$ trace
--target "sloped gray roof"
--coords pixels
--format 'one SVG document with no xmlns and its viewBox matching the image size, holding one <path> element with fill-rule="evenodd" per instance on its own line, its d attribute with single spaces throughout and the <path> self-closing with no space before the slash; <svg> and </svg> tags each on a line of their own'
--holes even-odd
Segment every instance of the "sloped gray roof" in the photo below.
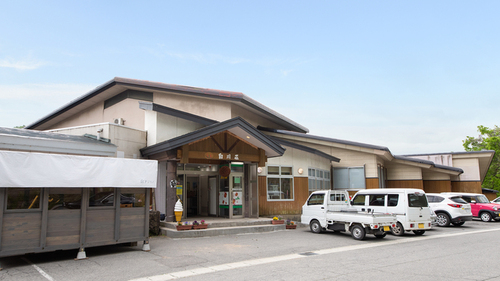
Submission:
<svg viewBox="0 0 500 281">
<path fill-rule="evenodd" d="M 28 129 L 35 129 L 43 124 L 67 111 L 76 107 L 90 100 L 109 89 L 117 85 L 128 87 L 139 88 L 146 90 L 170 91 L 187 95 L 212 98 L 230 101 L 239 102 L 249 107 L 270 117 L 276 123 L 286 128 L 300 132 L 307 133 L 309 130 L 305 127 L 297 123 L 277 112 L 239 92 L 226 91 L 185 86 L 133 79 L 116 77 L 115 78 L 101 85 L 84 95 L 74 100 L 31 124 L 26 127 Z"/>
<path fill-rule="evenodd" d="M 258 126 L 257 128 L 262 131 L 266 131 L 280 134 L 292 136 L 296 136 L 304 138 L 317 140 L 329 142 L 356 146 L 366 148 L 381 150 L 390 152 L 388 148 L 386 147 L 362 143 L 350 141 L 337 139 L 333 138 L 318 136 L 308 134 L 289 131 L 263 127 L 262 126 Z"/>
<path fill-rule="evenodd" d="M 117 149 L 116 145 L 106 142 L 83 136 L 70 135 L 32 130 L 0 127 L 0 149 L 31 151 L 76 154 L 94 155 L 99 156 L 114 156 Z"/>
</svg>

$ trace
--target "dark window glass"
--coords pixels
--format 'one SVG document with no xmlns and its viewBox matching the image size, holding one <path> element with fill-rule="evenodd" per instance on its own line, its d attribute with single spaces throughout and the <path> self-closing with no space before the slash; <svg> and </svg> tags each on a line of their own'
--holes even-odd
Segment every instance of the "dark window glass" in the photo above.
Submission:
<svg viewBox="0 0 500 281">
<path fill-rule="evenodd" d="M 120 191 L 121 195 L 120 196 L 120 208 L 139 207 L 144 207 L 146 202 L 146 190 L 144 189 L 128 188 L 124 188 L 120 189 Z"/>
<path fill-rule="evenodd" d="M 90 189 L 89 200 L 89 207 L 97 207 L 110 206 L 114 206 L 114 189 L 112 188 L 92 188 Z"/>
<path fill-rule="evenodd" d="M 308 201 L 308 205 L 322 205 L 324 202 L 324 194 L 315 194 L 311 196 Z"/>
<path fill-rule="evenodd" d="M 451 197 L 450 200 L 452 200 L 454 202 L 462 204 L 467 204 L 467 203 L 465 200 L 464 201 L 462 197 Z"/>
<path fill-rule="evenodd" d="M 424 194 L 420 194 L 412 193 L 413 194 L 408 194 L 408 197 L 409 207 L 428 207 L 428 204 L 426 196 Z"/>
<path fill-rule="evenodd" d="M 384 206 L 385 204 L 384 199 L 385 201 L 385 195 L 381 194 L 383 195 L 369 195 L 369 205 L 372 206 Z"/>
<path fill-rule="evenodd" d="M 81 209 L 82 189 L 78 188 L 50 188 L 49 195 L 48 203 L 49 207 L 49 210 L 72 209 Z"/>
<path fill-rule="evenodd" d="M 40 209 L 40 200 L 41 188 L 7 188 L 7 210 L 13 209 L 11 210 L 18 209 Z"/>
<path fill-rule="evenodd" d="M 365 205 L 365 195 L 357 195 L 353 198 L 352 203 L 352 205 L 356 205 L 363 206 Z"/>
<path fill-rule="evenodd" d="M 345 195 L 343 194 L 331 194 L 330 197 L 330 201 L 342 202 L 345 201 Z"/>
<path fill-rule="evenodd" d="M 388 205 L 389 207 L 396 206 L 398 205 L 399 195 L 397 194 L 389 194 L 388 197 Z"/>
</svg>

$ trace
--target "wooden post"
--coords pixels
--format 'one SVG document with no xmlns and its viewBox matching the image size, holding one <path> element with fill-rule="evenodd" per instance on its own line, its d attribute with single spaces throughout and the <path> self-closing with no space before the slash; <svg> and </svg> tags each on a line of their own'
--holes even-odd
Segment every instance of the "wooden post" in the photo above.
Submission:
<svg viewBox="0 0 500 281">
<path fill-rule="evenodd" d="M 177 195 L 176 186 L 171 186 L 172 181 L 176 181 L 177 165 L 177 161 L 173 160 L 169 160 L 167 163 L 166 181 L 167 179 L 166 188 L 166 216 L 165 220 L 168 222 L 172 222 L 175 221 L 174 207 L 177 200 Z"/>
<path fill-rule="evenodd" d="M 2 249 L 2 240 L 3 222 L 3 215 L 5 207 L 4 205 L 6 201 L 6 188 L 0 188 L 0 252 Z M 1 264 L 0 266 L 0 271 L 1 269 Z"/>
<path fill-rule="evenodd" d="M 259 148 L 259 161 L 258 166 L 260 167 L 264 167 L 267 161 L 267 157 L 265 153 L 265 150 Z"/>
<path fill-rule="evenodd" d="M 120 238 L 120 226 L 121 206 L 121 189 L 119 188 L 114 188 L 114 192 L 115 198 L 114 202 L 115 206 L 115 225 L 114 223 L 115 229 L 115 241 L 118 242 Z"/>
<path fill-rule="evenodd" d="M 46 244 L 46 238 L 48 223 L 48 206 L 49 188 L 41 188 L 41 200 L 42 216 L 41 229 L 40 246 L 43 250 Z"/>
<path fill-rule="evenodd" d="M 89 189 L 87 188 L 82 188 L 82 196 L 81 207 L 80 211 L 81 211 L 80 232 L 80 250 L 78 254 L 77 259 L 81 257 L 85 258 L 85 254 L 84 250 L 86 242 L 86 231 L 87 213 L 89 198 Z"/>
</svg>

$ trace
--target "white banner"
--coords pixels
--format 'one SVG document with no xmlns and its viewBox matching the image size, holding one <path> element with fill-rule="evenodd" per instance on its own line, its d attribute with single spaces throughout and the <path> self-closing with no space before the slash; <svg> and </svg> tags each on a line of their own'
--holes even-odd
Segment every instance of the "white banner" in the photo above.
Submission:
<svg viewBox="0 0 500 281">
<path fill-rule="evenodd" d="M 147 160 L 101 157 L 66 155 L 24 152 L 8 151 L 0 151 L 0 187 L 14 188 L 19 187 L 66 187 L 64 188 L 97 187 L 134 188 L 156 188 L 157 174 L 158 164 L 156 160 Z"/>
</svg>

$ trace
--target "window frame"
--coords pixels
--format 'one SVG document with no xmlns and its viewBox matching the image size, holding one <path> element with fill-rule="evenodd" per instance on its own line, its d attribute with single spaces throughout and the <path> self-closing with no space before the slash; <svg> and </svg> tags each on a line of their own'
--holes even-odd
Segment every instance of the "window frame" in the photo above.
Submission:
<svg viewBox="0 0 500 281">
<path fill-rule="evenodd" d="M 294 201 L 295 199 L 295 194 L 294 196 L 295 190 L 294 185 L 293 166 L 287 165 L 269 165 L 268 164 L 267 169 L 269 172 L 269 167 L 278 167 L 278 174 L 271 174 L 267 173 L 266 184 L 266 200 L 269 201 Z M 278 199 L 271 199 L 269 193 L 269 179 L 278 179 L 278 192 L 280 192 L 280 198 Z M 288 179 L 290 180 L 291 198 L 287 199 L 283 199 L 281 198 L 282 190 L 282 179 Z M 282 175 L 282 168 L 289 168 L 290 170 L 290 175 Z"/>
<path fill-rule="evenodd" d="M 331 179 L 331 171 L 312 167 L 308 167 L 308 191 L 311 192 L 322 190 L 332 190 Z"/>
</svg>

